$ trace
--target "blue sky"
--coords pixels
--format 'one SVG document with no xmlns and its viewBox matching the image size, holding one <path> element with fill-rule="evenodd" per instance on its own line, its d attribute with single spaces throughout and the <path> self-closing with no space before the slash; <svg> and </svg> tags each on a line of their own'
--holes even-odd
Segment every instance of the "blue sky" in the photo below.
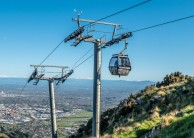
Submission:
<svg viewBox="0 0 194 138">
<path fill-rule="evenodd" d="M 121 0 L 117 1 L 107 0 L 82 0 L 70 1 L 60 0 L 56 1 L 46 0 L 1 0 L 0 5 L 0 57 L 1 55 L 0 61 L 1 65 L 0 70 L 0 76 L 14 76 L 25 77 L 30 75 L 33 70 L 29 65 L 32 64 L 39 64 L 53 49 L 61 41 L 70 33 L 76 29 L 77 25 L 75 22 L 72 22 L 71 18 L 76 17 L 73 8 L 83 12 L 80 18 L 95 20 L 143 1 L 144 0 Z M 187 20 L 148 30 L 140 32 L 134 33 L 132 38 L 128 40 L 129 44 L 127 53 L 131 59 L 132 65 L 132 70 L 129 76 L 120 78 L 116 76 L 111 76 L 108 69 L 108 64 L 112 54 L 115 54 L 121 51 L 123 47 L 123 43 L 107 48 L 102 51 L 102 79 L 142 80 L 147 80 L 160 81 L 167 74 L 176 71 L 180 71 L 185 74 L 194 75 L 194 66 L 193 62 L 194 56 L 193 52 L 194 50 L 194 25 L 194 18 L 192 18 Z M 151 2 L 136 8 L 107 19 L 102 21 L 112 22 L 121 24 L 130 31 L 167 21 L 187 16 L 194 14 L 194 0 L 152 0 Z M 90 49 L 93 45 L 89 43 L 81 43 L 79 46 L 75 47 L 70 46 L 71 43 L 63 43 L 55 52 L 44 64 L 51 65 L 66 65 L 71 67 L 88 49 Z M 93 78 L 93 57 L 84 64 L 75 70 L 75 72 L 72 76 L 72 78 Z M 101 30 L 106 30 L 107 26 L 100 26 Z"/>
</svg>

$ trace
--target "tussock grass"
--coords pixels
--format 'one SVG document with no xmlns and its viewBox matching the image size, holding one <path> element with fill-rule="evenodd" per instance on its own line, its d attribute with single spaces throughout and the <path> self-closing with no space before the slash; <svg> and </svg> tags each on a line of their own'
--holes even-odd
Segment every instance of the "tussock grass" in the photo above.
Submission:
<svg viewBox="0 0 194 138">
<path fill-rule="evenodd" d="M 194 78 L 187 76 L 182 75 L 179 71 L 166 76 L 162 82 L 159 82 L 155 85 L 148 86 L 143 90 L 136 94 L 132 94 L 127 98 L 120 102 L 120 103 L 117 107 L 108 110 L 102 114 L 101 123 L 101 138 L 137 138 L 141 137 L 168 138 L 185 138 L 194 137 Z M 85 127 L 79 132 L 79 136 L 86 132 L 90 135 L 91 131 L 91 123 L 88 123 L 86 127 Z"/>
</svg>

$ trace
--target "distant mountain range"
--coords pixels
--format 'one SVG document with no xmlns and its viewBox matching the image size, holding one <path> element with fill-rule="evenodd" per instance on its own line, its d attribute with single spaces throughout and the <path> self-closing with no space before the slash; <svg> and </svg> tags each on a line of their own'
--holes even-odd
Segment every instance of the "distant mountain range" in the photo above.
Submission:
<svg viewBox="0 0 194 138">
<path fill-rule="evenodd" d="M 138 91 L 138 90 L 143 88 L 148 85 L 156 83 L 152 81 L 133 81 L 115 80 L 102 80 L 101 85 L 102 90 L 107 91 L 114 91 L 116 90 L 118 92 L 127 92 L 131 91 L 133 92 Z M 93 80 L 87 79 L 68 79 L 65 83 L 60 85 L 60 90 L 65 89 L 66 89 L 69 91 L 83 90 L 87 91 L 91 91 L 93 87 Z M 23 87 L 27 80 L 26 78 L 0 78 L 0 91 L 2 90 L 6 90 L 3 88 L 16 89 L 20 89 Z M 36 86 L 33 85 L 33 82 L 31 82 L 27 85 L 26 90 L 27 91 L 31 89 L 32 87 L 40 89 L 47 89 L 47 85 L 48 85 L 46 81 L 40 81 L 38 85 Z"/>
</svg>

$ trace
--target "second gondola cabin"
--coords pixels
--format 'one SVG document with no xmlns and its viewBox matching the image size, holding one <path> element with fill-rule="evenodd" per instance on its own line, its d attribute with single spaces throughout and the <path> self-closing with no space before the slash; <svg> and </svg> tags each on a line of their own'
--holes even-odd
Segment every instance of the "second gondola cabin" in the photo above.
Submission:
<svg viewBox="0 0 194 138">
<path fill-rule="evenodd" d="M 127 76 L 131 70 L 131 65 L 130 61 L 128 57 L 128 55 L 118 54 L 114 54 L 111 59 L 109 65 L 109 70 L 112 75 L 125 76 Z"/>
</svg>

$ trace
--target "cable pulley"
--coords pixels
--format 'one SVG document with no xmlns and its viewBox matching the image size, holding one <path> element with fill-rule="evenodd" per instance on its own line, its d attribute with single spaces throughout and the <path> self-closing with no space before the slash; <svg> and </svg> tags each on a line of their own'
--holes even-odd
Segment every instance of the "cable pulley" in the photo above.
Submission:
<svg viewBox="0 0 194 138">
<path fill-rule="evenodd" d="M 72 32 L 69 36 L 67 36 L 64 40 L 65 43 L 77 37 L 84 32 L 84 27 L 79 27 L 76 31 Z"/>
<path fill-rule="evenodd" d="M 110 46 L 114 44 L 116 44 L 123 40 L 124 39 L 131 37 L 132 37 L 132 32 L 128 32 L 126 33 L 125 33 L 120 36 L 116 38 L 114 38 L 106 43 L 104 46 Z"/>
</svg>

